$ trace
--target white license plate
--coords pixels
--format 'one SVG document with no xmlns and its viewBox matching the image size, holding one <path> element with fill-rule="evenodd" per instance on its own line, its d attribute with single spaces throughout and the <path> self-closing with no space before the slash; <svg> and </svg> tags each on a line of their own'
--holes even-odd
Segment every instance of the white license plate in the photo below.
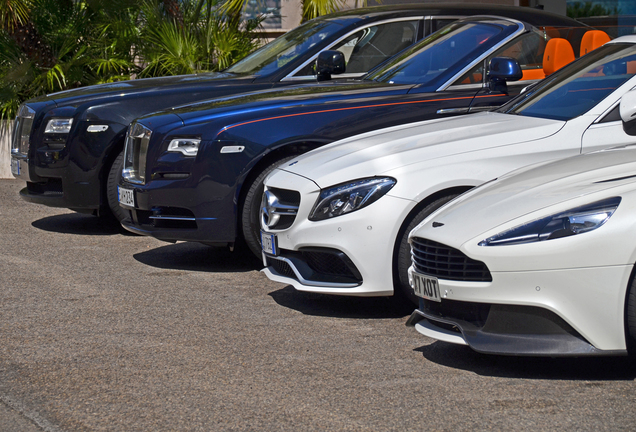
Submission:
<svg viewBox="0 0 636 432">
<path fill-rule="evenodd" d="M 15 176 L 19 176 L 20 174 L 20 167 L 19 160 L 11 158 L 11 173 Z"/>
<path fill-rule="evenodd" d="M 121 204 L 126 206 L 135 207 L 134 192 L 133 190 L 123 188 L 118 186 L 118 200 Z"/>
<path fill-rule="evenodd" d="M 417 296 L 430 300 L 438 302 L 441 302 L 441 298 L 440 293 L 438 279 L 434 277 L 427 276 L 417 273 L 413 272 L 412 274 L 414 291 Z"/>
<path fill-rule="evenodd" d="M 261 240 L 262 250 L 266 253 L 273 255 L 278 255 L 277 245 L 276 238 L 276 234 L 272 234 L 261 231 Z"/>
</svg>

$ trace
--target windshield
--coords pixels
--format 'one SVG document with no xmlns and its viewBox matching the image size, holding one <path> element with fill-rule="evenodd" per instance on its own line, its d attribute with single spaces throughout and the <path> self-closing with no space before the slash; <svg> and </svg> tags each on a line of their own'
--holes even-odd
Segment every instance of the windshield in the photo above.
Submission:
<svg viewBox="0 0 636 432">
<path fill-rule="evenodd" d="M 330 21 L 320 20 L 312 20 L 288 32 L 254 52 L 224 71 L 239 74 L 254 74 L 261 75 L 273 72 L 306 53 L 313 47 L 323 41 L 330 36 L 335 34 L 342 29 L 341 25 Z"/>
<path fill-rule="evenodd" d="M 457 66 L 466 66 L 489 49 L 502 38 L 498 37 L 503 31 L 502 27 L 491 24 L 476 22 L 452 23 L 451 24 L 422 41 L 382 68 L 366 77 L 375 81 L 399 84 L 426 83 L 431 81 L 449 69 L 453 69 Z"/>
<path fill-rule="evenodd" d="M 609 44 L 601 47 L 587 54 L 577 61 L 565 67 L 547 78 L 536 87 L 514 99 L 497 111 L 514 114 L 560 120 L 569 120 L 585 113 L 628 80 L 633 77 L 636 72 L 636 45 L 630 44 Z"/>
</svg>

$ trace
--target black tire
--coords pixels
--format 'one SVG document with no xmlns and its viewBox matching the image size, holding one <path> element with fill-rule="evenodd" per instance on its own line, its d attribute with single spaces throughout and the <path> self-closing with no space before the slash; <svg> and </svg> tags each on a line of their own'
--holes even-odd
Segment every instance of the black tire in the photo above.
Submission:
<svg viewBox="0 0 636 432">
<path fill-rule="evenodd" d="M 245 186 L 248 188 L 240 211 L 240 220 L 243 240 L 249 249 L 260 259 L 262 255 L 261 252 L 260 229 L 260 206 L 264 189 L 264 180 L 266 176 L 278 166 L 298 156 L 294 155 L 281 158 L 271 163 L 261 170 L 251 183 Z"/>
<path fill-rule="evenodd" d="M 636 268 L 632 272 L 631 282 L 628 287 L 628 291 L 626 301 L 627 302 L 625 316 L 626 346 L 631 357 L 636 357 L 636 273 Z"/>
<path fill-rule="evenodd" d="M 411 260 L 410 247 L 408 243 L 408 236 L 411 230 L 413 229 L 429 215 L 440 207 L 460 194 L 450 194 L 437 199 L 429 204 L 406 220 L 400 232 L 397 253 L 394 270 L 394 296 L 405 302 L 410 301 L 412 304 L 419 305 L 419 299 L 414 293 L 409 284 L 408 277 L 408 269 L 411 265 Z"/>
<path fill-rule="evenodd" d="M 108 209 L 113 217 L 120 223 L 127 215 L 127 212 L 119 205 L 118 198 L 118 192 L 117 187 L 120 182 L 124 159 L 124 153 L 122 149 L 115 159 L 109 170 L 106 187 L 106 196 L 108 207 Z"/>
</svg>

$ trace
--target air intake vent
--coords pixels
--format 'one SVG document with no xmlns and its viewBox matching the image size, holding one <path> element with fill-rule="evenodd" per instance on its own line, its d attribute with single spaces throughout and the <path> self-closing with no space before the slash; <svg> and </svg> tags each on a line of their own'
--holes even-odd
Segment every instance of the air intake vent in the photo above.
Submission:
<svg viewBox="0 0 636 432">
<path fill-rule="evenodd" d="M 426 239 L 415 237 L 412 240 L 412 247 L 411 251 L 412 259 L 415 268 L 418 272 L 443 279 L 461 281 L 477 281 L 488 282 L 492 281 L 491 275 L 486 265 L 482 262 L 477 261 L 470 258 L 457 249 Z"/>
</svg>

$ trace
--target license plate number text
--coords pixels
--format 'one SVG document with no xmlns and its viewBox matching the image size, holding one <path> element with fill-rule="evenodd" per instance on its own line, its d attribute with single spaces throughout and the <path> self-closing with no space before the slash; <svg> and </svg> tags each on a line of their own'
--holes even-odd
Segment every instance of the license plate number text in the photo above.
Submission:
<svg viewBox="0 0 636 432">
<path fill-rule="evenodd" d="M 278 253 L 276 241 L 276 235 L 268 233 L 261 231 L 261 238 L 262 250 L 266 253 L 273 255 L 277 255 Z"/>
<path fill-rule="evenodd" d="M 131 207 L 134 207 L 135 205 L 134 195 L 134 191 L 129 189 L 122 188 L 118 186 L 118 201 L 123 205 Z"/>
<path fill-rule="evenodd" d="M 416 295 L 423 298 L 437 302 L 441 302 L 441 298 L 440 294 L 439 285 L 437 278 L 425 276 L 417 273 L 412 273 L 413 281 L 413 288 Z"/>
<path fill-rule="evenodd" d="M 20 167 L 19 160 L 11 158 L 11 173 L 15 176 L 19 176 L 20 174 Z"/>
</svg>

